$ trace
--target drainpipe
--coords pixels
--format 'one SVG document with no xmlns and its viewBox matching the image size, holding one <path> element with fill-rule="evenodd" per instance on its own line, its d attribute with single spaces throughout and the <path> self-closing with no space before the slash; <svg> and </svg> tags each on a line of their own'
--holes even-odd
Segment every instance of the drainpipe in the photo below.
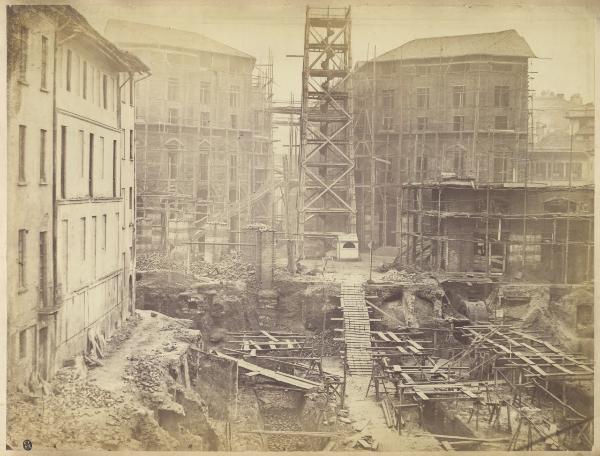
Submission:
<svg viewBox="0 0 600 456">
<path fill-rule="evenodd" d="M 58 34 L 55 28 L 54 35 L 53 71 L 52 74 L 53 79 L 52 106 L 53 125 L 52 128 L 53 135 L 52 144 L 52 255 L 52 282 L 53 286 L 52 303 L 52 307 L 57 307 L 62 304 L 58 299 L 62 296 L 58 294 L 57 262 L 57 229 L 58 223 L 57 219 L 58 215 L 56 191 L 56 167 L 57 133 L 56 89 L 57 87 L 56 81 L 57 73 L 56 66 L 57 62 Z M 54 317 L 54 325 L 52 337 L 54 343 L 52 349 L 48 347 L 49 353 L 49 357 L 47 369 L 47 376 L 54 371 L 54 364 L 56 356 L 57 336 L 57 315 L 55 312 Z M 48 346 L 51 342 L 47 341 Z"/>
</svg>

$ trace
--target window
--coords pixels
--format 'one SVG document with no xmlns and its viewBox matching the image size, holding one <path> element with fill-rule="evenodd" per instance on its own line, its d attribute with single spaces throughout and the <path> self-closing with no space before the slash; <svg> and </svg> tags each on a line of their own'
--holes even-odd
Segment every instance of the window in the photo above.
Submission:
<svg viewBox="0 0 600 456">
<path fill-rule="evenodd" d="M 175 108 L 170 108 L 168 112 L 169 116 L 169 123 L 172 124 L 178 124 L 179 122 L 179 110 Z"/>
<path fill-rule="evenodd" d="M 81 177 L 83 178 L 85 174 L 85 154 L 84 135 L 84 131 L 79 129 L 80 156 L 80 169 Z"/>
<path fill-rule="evenodd" d="M 383 97 L 383 107 L 385 111 L 391 111 L 393 107 L 394 94 L 394 90 L 384 90 L 382 91 Z"/>
<path fill-rule="evenodd" d="M 580 162 L 575 162 L 573 163 L 572 172 L 572 176 L 571 174 L 572 179 L 574 179 L 578 180 L 582 179 L 583 174 L 582 171 L 582 163 Z"/>
<path fill-rule="evenodd" d="M 468 64 L 464 63 L 453 63 L 455 64 L 450 64 L 448 68 L 448 72 L 455 73 L 463 73 L 467 71 L 468 69 Z"/>
<path fill-rule="evenodd" d="M 42 231 L 39 235 L 39 257 L 39 280 L 40 302 L 41 306 L 45 306 L 48 304 L 47 295 L 47 284 L 48 280 L 47 269 L 47 231 Z"/>
<path fill-rule="evenodd" d="M 168 53 L 167 56 L 167 61 L 168 61 L 170 65 L 177 65 L 181 64 L 183 60 L 183 56 L 180 54 L 172 53 Z"/>
<path fill-rule="evenodd" d="M 453 92 L 453 107 L 457 108 L 461 108 L 465 106 L 465 87 L 466 86 L 463 85 L 459 86 L 455 86 L 452 88 Z"/>
<path fill-rule="evenodd" d="M 237 177 L 237 156 L 231 154 L 230 159 L 230 179 L 231 181 L 235 181 Z"/>
<path fill-rule="evenodd" d="M 201 82 L 200 85 L 200 103 L 203 104 L 210 104 L 211 94 L 211 83 L 209 82 Z"/>
<path fill-rule="evenodd" d="M 392 130 L 393 128 L 393 118 L 388 116 L 387 117 L 383 117 L 383 129 L 386 130 Z"/>
<path fill-rule="evenodd" d="M 429 88 L 417 88 L 417 107 L 424 108 L 429 108 Z"/>
<path fill-rule="evenodd" d="M 48 38 L 42 35 L 41 40 L 41 69 L 40 67 L 41 75 L 41 80 L 40 85 L 41 89 L 47 89 L 47 72 L 48 50 Z"/>
<path fill-rule="evenodd" d="M 70 92 L 72 87 L 71 85 L 72 69 L 72 52 L 69 48 L 67 51 L 66 62 L 66 90 Z"/>
<path fill-rule="evenodd" d="M 543 179 L 546 178 L 546 171 L 547 163 L 545 162 L 536 162 L 538 163 L 534 163 L 534 177 Z"/>
<path fill-rule="evenodd" d="M 92 254 L 91 261 L 92 259 L 93 275 L 95 278 L 96 274 L 96 269 L 97 247 L 97 216 L 92 216 L 91 224 L 92 222 L 91 231 L 92 236 L 91 238 Z"/>
<path fill-rule="evenodd" d="M 556 162 L 552 164 L 552 178 L 556 178 L 560 179 L 564 178 L 565 174 L 565 168 L 564 163 L 560 162 Z"/>
<path fill-rule="evenodd" d="M 40 168 L 39 170 L 40 174 L 39 178 L 41 183 L 46 183 L 46 137 L 47 131 L 42 129 L 40 132 L 40 158 L 39 156 L 40 164 Z"/>
<path fill-rule="evenodd" d="M 176 179 L 178 173 L 177 152 L 170 152 L 168 158 L 169 179 Z"/>
<path fill-rule="evenodd" d="M 19 183 L 26 183 L 26 170 L 25 166 L 26 154 L 26 126 L 22 125 L 19 125 L 19 148 L 18 179 Z"/>
<path fill-rule="evenodd" d="M 115 216 L 116 233 L 117 247 L 117 256 L 120 249 L 120 213 L 116 211 Z M 124 194 L 124 190 L 123 188 L 123 192 Z"/>
<path fill-rule="evenodd" d="M 66 150 L 67 144 L 67 126 L 61 126 L 61 198 L 64 199 L 66 198 L 66 174 L 67 148 Z"/>
<path fill-rule="evenodd" d="M 105 109 L 109 108 L 108 107 L 108 79 L 107 75 L 102 74 L 102 107 Z"/>
<path fill-rule="evenodd" d="M 87 218 L 83 217 L 80 219 L 81 231 L 81 259 L 84 260 L 86 259 L 86 235 L 87 237 L 86 228 L 87 230 L 86 223 L 86 219 Z"/>
<path fill-rule="evenodd" d="M 428 118 L 426 117 L 417 117 L 417 130 L 423 131 L 428 129 Z"/>
<path fill-rule="evenodd" d="M 253 112 L 254 122 L 253 120 L 254 129 L 259 132 L 263 129 L 261 112 L 256 110 Z"/>
<path fill-rule="evenodd" d="M 495 122 L 494 127 L 496 130 L 506 130 L 508 129 L 507 116 L 496 116 L 495 118 Z"/>
<path fill-rule="evenodd" d="M 89 146 L 88 169 L 88 188 L 89 196 L 93 196 L 94 190 L 94 134 L 90 133 L 89 138 Z"/>
<path fill-rule="evenodd" d="M 129 102 L 130 106 L 134 106 L 135 102 L 135 86 L 133 78 L 133 76 L 130 76 L 129 83 Z"/>
<path fill-rule="evenodd" d="M 21 229 L 18 233 L 18 287 L 22 289 L 26 288 L 26 242 L 27 230 Z"/>
<path fill-rule="evenodd" d="M 69 247 L 68 242 L 69 228 L 69 224 L 68 220 L 61 220 L 61 230 L 62 234 L 60 242 L 61 242 L 60 249 L 61 247 L 62 263 L 63 270 L 64 286 L 64 292 L 68 291 L 68 276 L 69 278 L 68 269 Z"/>
<path fill-rule="evenodd" d="M 19 33 L 19 58 L 20 56 L 19 65 L 19 77 L 21 81 L 26 81 L 26 76 L 28 60 L 28 51 L 29 31 L 27 27 L 21 26 Z"/>
<path fill-rule="evenodd" d="M 27 330 L 25 329 L 26 330 L 21 330 L 19 333 L 19 358 L 22 359 L 26 358 L 27 354 Z"/>
<path fill-rule="evenodd" d="M 169 78 L 168 80 L 167 93 L 167 99 L 171 101 L 178 101 L 179 99 L 179 80 L 175 78 Z"/>
<path fill-rule="evenodd" d="M 87 61 L 83 61 L 83 80 L 82 95 L 83 99 L 87 99 L 87 84 L 88 78 L 87 73 L 88 75 L 87 66 Z"/>
<path fill-rule="evenodd" d="M 210 125 L 210 112 L 201 112 L 200 115 L 200 123 L 201 127 L 209 127 Z"/>
<path fill-rule="evenodd" d="M 101 162 L 100 166 L 101 170 L 101 178 L 104 179 L 105 175 L 105 148 L 104 137 L 100 136 L 100 154 Z"/>
<path fill-rule="evenodd" d="M 133 208 L 133 188 L 131 187 L 129 187 L 129 209 L 132 210 Z"/>
<path fill-rule="evenodd" d="M 453 131 L 463 131 L 464 129 L 464 116 L 454 116 L 453 119 Z"/>
<path fill-rule="evenodd" d="M 113 147 L 112 168 L 112 196 L 115 197 L 118 195 L 116 194 L 117 188 L 117 141 L 113 139 Z"/>
<path fill-rule="evenodd" d="M 208 180 L 208 156 L 205 154 L 201 154 L 199 157 L 199 180 L 204 181 Z"/>
<path fill-rule="evenodd" d="M 418 76 L 430 74 L 431 70 L 431 66 L 419 65 L 417 66 L 416 67 L 416 75 Z"/>
<path fill-rule="evenodd" d="M 101 249 L 105 251 L 106 250 L 107 232 L 107 216 L 105 213 L 102 217 L 102 232 L 101 245 Z"/>
<path fill-rule="evenodd" d="M 229 98 L 230 104 L 230 108 L 234 108 L 234 109 L 239 107 L 239 102 L 240 90 L 239 86 L 233 84 L 230 88 L 230 100 Z"/>
<path fill-rule="evenodd" d="M 507 64 L 493 63 L 492 66 L 492 71 L 497 72 L 508 72 L 512 71 L 512 66 L 511 64 Z"/>
<path fill-rule="evenodd" d="M 100 73 L 98 69 L 95 69 L 95 85 L 96 89 L 95 96 L 97 101 L 96 101 L 98 106 L 101 106 L 101 99 L 102 101 L 101 92 Z"/>
<path fill-rule="evenodd" d="M 231 114 L 231 128 L 233 129 L 237 129 L 237 115 L 235 114 Z"/>
<path fill-rule="evenodd" d="M 495 86 L 495 107 L 509 107 L 509 86 Z"/>
<path fill-rule="evenodd" d="M 130 160 L 133 160 L 134 158 L 134 132 L 133 130 L 129 130 L 129 156 Z"/>
</svg>

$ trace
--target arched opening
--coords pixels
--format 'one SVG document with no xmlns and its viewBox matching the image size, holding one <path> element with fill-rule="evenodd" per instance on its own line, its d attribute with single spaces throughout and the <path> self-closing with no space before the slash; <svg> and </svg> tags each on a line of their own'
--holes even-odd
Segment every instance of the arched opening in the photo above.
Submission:
<svg viewBox="0 0 600 456">
<path fill-rule="evenodd" d="M 446 173 L 454 173 L 458 177 L 465 177 L 466 173 L 466 159 L 467 159 L 465 146 L 464 148 L 461 144 L 457 144 L 450 147 L 446 150 L 444 159 L 443 164 L 443 171 Z"/>
<path fill-rule="evenodd" d="M 353 249 L 357 248 L 356 247 L 355 243 L 348 241 L 343 244 L 343 248 Z"/>
<path fill-rule="evenodd" d="M 558 213 L 562 213 L 575 212 L 578 204 L 574 201 L 566 198 L 553 198 L 544 202 L 544 208 L 545 212 Z"/>
</svg>

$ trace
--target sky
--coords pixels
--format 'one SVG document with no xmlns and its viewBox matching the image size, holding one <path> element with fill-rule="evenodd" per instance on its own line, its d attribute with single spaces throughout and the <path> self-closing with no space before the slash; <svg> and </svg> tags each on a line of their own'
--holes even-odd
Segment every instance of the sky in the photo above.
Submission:
<svg viewBox="0 0 600 456">
<path fill-rule="evenodd" d="M 353 61 L 363 60 L 375 50 L 380 54 L 415 38 L 487 32 L 514 29 L 525 38 L 538 58 L 531 61 L 531 70 L 536 71 L 532 86 L 536 91 L 550 90 L 567 94 L 580 93 L 586 101 L 592 101 L 594 96 L 594 17 L 591 9 L 576 1 L 554 2 L 494 2 L 480 0 L 471 4 L 467 1 L 435 1 L 426 3 L 409 0 L 384 0 L 343 1 L 332 0 L 328 4 L 332 6 L 352 5 L 352 39 Z M 298 0 L 223 1 L 191 0 L 157 1 L 104 0 L 75 0 L 70 2 L 102 33 L 108 18 L 120 18 L 197 32 L 255 56 L 260 61 L 265 61 L 270 48 L 274 58 L 275 96 L 279 101 L 288 99 L 292 91 L 298 100 L 301 83 L 301 59 L 286 57 L 286 54 L 302 54 L 306 3 Z"/>
<path fill-rule="evenodd" d="M 581 94 L 585 103 L 594 100 L 594 14 L 600 14 L 600 8 L 591 0 L 506 0 L 502 1 L 486 0 L 431 0 L 427 2 L 416 0 L 331 0 L 326 4 L 333 7 L 352 5 L 352 41 L 353 61 L 364 60 L 376 50 L 377 56 L 415 38 L 489 32 L 514 29 L 525 38 L 538 58 L 532 59 L 530 69 L 534 78 L 529 86 L 538 93 L 544 90 L 565 93 L 567 97 L 575 93 Z M 296 100 L 300 100 L 302 59 L 285 56 L 303 53 L 304 24 L 307 3 L 299 0 L 230 0 L 226 2 L 214 0 L 95 0 L 72 0 L 67 2 L 79 10 L 97 30 L 103 33 L 107 19 L 117 18 L 197 32 L 255 56 L 259 63 L 267 60 L 268 53 L 272 51 L 274 67 L 274 97 L 276 101 L 288 101 L 292 92 Z M 312 6 L 326 6 L 315 2 Z"/>
</svg>

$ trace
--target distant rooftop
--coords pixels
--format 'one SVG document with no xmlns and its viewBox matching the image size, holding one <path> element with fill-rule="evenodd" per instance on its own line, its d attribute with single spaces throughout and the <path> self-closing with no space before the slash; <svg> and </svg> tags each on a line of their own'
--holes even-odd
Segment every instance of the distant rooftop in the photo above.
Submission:
<svg viewBox="0 0 600 456">
<path fill-rule="evenodd" d="M 228 55 L 255 60 L 256 59 L 252 56 L 222 43 L 197 33 L 170 28 L 128 21 L 110 19 L 107 23 L 105 33 L 108 38 L 116 42 L 122 46 L 130 44 L 136 44 L 152 46 L 166 46 Z"/>
<path fill-rule="evenodd" d="M 497 32 L 415 39 L 404 44 L 377 57 L 375 61 L 386 61 L 454 57 L 473 55 L 486 55 L 512 57 L 522 57 L 533 58 L 535 55 L 524 38 L 519 35 L 515 30 L 506 30 Z"/>
</svg>

